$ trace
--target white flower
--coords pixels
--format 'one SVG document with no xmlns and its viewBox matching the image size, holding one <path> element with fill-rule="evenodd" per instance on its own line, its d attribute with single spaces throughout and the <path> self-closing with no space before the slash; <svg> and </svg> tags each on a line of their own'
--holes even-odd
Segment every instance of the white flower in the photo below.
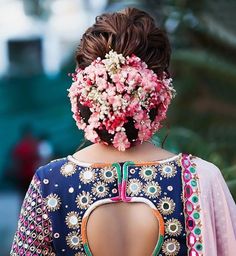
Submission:
<svg viewBox="0 0 236 256">
<path fill-rule="evenodd" d="M 118 71 L 121 67 L 121 64 L 123 64 L 125 63 L 125 59 L 122 54 L 117 54 L 117 52 L 110 50 L 105 56 L 106 59 L 102 60 L 106 68 L 106 69 L 111 77 L 112 77 L 113 74 L 117 73 L 117 69 Z"/>
</svg>

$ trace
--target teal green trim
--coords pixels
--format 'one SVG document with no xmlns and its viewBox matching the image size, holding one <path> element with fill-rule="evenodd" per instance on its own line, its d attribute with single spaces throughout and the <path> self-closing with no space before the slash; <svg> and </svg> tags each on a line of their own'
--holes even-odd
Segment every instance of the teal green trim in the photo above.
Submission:
<svg viewBox="0 0 236 256">
<path fill-rule="evenodd" d="M 92 256 L 92 254 L 87 243 L 82 246 L 84 246 L 84 250 L 85 250 L 87 256 Z"/>
<path fill-rule="evenodd" d="M 118 178 L 118 183 L 119 185 L 122 181 L 121 172 L 121 167 L 119 163 L 113 163 L 112 166 L 116 168 L 116 170 Z"/>
<path fill-rule="evenodd" d="M 134 165 L 134 162 L 130 161 L 128 161 L 124 163 L 123 168 L 123 180 L 127 181 L 128 177 L 128 166 L 130 165 Z"/>
<path fill-rule="evenodd" d="M 161 249 L 161 247 L 163 243 L 164 239 L 163 235 L 160 235 L 160 236 L 156 245 L 153 253 L 152 256 L 157 256 L 159 253 Z"/>
</svg>

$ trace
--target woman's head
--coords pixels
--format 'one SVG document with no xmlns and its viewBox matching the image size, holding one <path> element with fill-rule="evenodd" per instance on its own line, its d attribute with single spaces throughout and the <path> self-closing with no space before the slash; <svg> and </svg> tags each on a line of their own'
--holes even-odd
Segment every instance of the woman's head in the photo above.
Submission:
<svg viewBox="0 0 236 256">
<path fill-rule="evenodd" d="M 85 137 L 93 142 L 102 142 L 108 145 L 112 145 L 121 150 L 128 148 L 150 138 L 154 132 L 158 130 L 161 126 L 160 122 L 166 117 L 166 112 L 171 99 L 174 95 L 174 90 L 171 86 L 171 81 L 168 70 L 171 51 L 169 41 L 164 31 L 156 26 L 152 17 L 143 11 L 133 8 L 126 8 L 122 12 L 108 13 L 97 17 L 95 24 L 86 31 L 82 37 L 76 56 L 77 64 L 77 70 L 73 77 L 74 82 L 69 90 L 69 95 L 72 105 L 73 116 L 79 128 L 85 130 Z"/>
</svg>

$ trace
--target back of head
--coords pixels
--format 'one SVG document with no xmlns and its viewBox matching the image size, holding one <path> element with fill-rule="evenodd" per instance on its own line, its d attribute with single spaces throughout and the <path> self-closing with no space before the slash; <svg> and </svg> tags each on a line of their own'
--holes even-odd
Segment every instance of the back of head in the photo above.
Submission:
<svg viewBox="0 0 236 256">
<path fill-rule="evenodd" d="M 123 150 L 149 139 L 161 126 L 160 122 L 165 119 L 168 106 L 173 95 L 174 90 L 171 86 L 171 80 L 168 69 L 170 60 L 171 49 L 167 35 L 162 29 L 156 26 L 153 18 L 147 13 L 141 10 L 134 8 L 126 8 L 120 12 L 106 13 L 96 17 L 95 23 L 90 27 L 86 31 L 83 35 L 76 54 L 77 68 L 76 72 L 73 76 L 74 82 L 69 90 L 69 95 L 72 105 L 73 116 L 79 128 L 84 130 L 86 138 L 95 143 L 103 143 L 108 145 L 112 145 L 119 150 Z"/>
<path fill-rule="evenodd" d="M 162 75 L 163 71 L 169 74 L 168 70 L 170 59 L 171 50 L 168 38 L 165 32 L 160 28 L 156 26 L 153 18 L 147 13 L 141 10 L 134 8 L 126 8 L 120 12 L 106 13 L 96 17 L 96 21 L 93 26 L 89 27 L 82 37 L 76 56 L 77 64 L 79 68 L 84 68 L 91 64 L 98 56 L 103 59 L 108 52 L 112 49 L 117 52 L 122 54 L 124 56 L 128 56 L 134 54 L 147 64 L 149 68 L 153 70 L 157 75 Z"/>
</svg>

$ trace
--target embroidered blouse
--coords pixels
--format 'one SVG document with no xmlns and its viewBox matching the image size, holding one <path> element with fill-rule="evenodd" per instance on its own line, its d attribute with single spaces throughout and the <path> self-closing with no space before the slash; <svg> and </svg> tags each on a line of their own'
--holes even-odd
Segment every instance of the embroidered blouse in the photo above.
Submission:
<svg viewBox="0 0 236 256">
<path fill-rule="evenodd" d="M 103 204 L 119 202 L 142 202 L 148 205 L 152 210 L 159 223 L 159 236 L 152 255 L 167 256 L 183 255 L 194 256 L 229 256 L 234 255 L 236 248 L 236 207 L 231 195 L 219 170 L 216 166 L 200 158 L 187 154 L 180 153 L 176 156 L 165 160 L 145 163 L 135 163 L 131 161 L 108 164 L 88 164 L 79 162 L 71 156 L 53 161 L 37 170 L 33 178 L 23 203 L 17 228 L 10 255 L 18 255 L 34 256 L 43 255 L 74 256 L 92 255 L 87 238 L 86 227 L 90 213 L 97 207 Z"/>
</svg>

